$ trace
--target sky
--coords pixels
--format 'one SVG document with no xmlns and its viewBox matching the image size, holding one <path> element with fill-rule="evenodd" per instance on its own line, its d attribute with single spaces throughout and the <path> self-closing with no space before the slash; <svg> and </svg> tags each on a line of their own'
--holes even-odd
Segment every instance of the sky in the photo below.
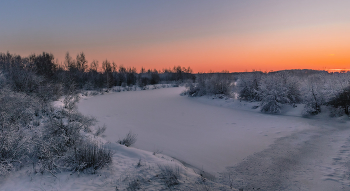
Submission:
<svg viewBox="0 0 350 191">
<path fill-rule="evenodd" d="M 236 72 L 258 70 L 265 71 L 289 69 L 339 69 L 350 68 L 350 0 L 295 0 L 291 1 L 269 0 L 180 0 L 165 1 L 159 0 L 114 0 L 98 1 L 62 0 L 58 1 L 50 0 L 41 1 L 37 0 L 2 1 L 0 8 L 0 52 L 8 52 L 25 56 L 47 52 L 52 53 L 59 62 L 64 62 L 64 56 L 68 51 L 74 58 L 79 52 L 84 52 L 89 63 L 97 59 L 100 63 L 104 60 L 114 61 L 118 66 L 135 67 L 139 70 L 141 67 L 158 69 L 169 68 L 179 65 L 192 68 L 194 72 L 225 71 Z"/>
</svg>

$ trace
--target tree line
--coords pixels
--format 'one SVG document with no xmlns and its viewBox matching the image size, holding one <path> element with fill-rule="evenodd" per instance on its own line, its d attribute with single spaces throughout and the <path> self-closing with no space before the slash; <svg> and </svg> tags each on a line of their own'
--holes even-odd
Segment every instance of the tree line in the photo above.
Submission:
<svg viewBox="0 0 350 191">
<path fill-rule="evenodd" d="M 37 90 L 39 84 L 51 83 L 60 84 L 65 91 L 67 91 L 73 83 L 77 89 L 94 90 L 92 89 L 110 88 L 114 86 L 136 86 L 143 87 L 150 84 L 157 84 L 161 82 L 168 83 L 181 83 L 187 80 L 194 80 L 194 76 L 190 67 L 187 68 L 178 66 L 160 71 L 156 69 L 146 69 L 142 67 L 138 73 L 135 67 L 125 67 L 122 65 L 117 66 L 115 63 L 107 60 L 103 61 L 101 65 L 95 60 L 89 63 L 88 62 L 84 53 L 79 53 L 74 60 L 67 51 L 63 64 L 59 64 L 55 59 L 53 54 L 44 52 L 38 55 L 33 54 L 27 57 L 21 57 L 21 56 L 8 53 L 0 53 L 0 70 L 12 80 L 13 84 L 17 90 L 29 92 Z"/>
<path fill-rule="evenodd" d="M 274 72 L 262 72 L 258 71 L 239 73 L 197 74 L 195 83 L 188 85 L 188 89 L 184 94 L 191 96 L 216 95 L 220 94 L 229 97 L 237 97 L 240 101 L 258 102 L 261 112 L 270 113 L 280 113 L 284 106 L 289 105 L 295 107 L 299 104 L 304 104 L 303 113 L 304 116 L 319 114 L 326 107 L 330 108 L 332 116 L 339 116 L 345 114 L 350 116 L 350 72 L 330 73 L 326 71 L 308 70 L 286 70 Z"/>
</svg>

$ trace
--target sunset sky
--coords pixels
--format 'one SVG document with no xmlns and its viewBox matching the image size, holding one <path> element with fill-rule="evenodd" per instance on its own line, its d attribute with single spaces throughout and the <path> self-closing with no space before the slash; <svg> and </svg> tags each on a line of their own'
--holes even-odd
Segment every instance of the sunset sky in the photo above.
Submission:
<svg viewBox="0 0 350 191">
<path fill-rule="evenodd" d="M 76 0 L 72 1 L 66 0 L 56 1 L 50 0 L 40 1 L 18 0 L 1 2 L 0 9 L 0 52 L 7 52 L 14 53 L 24 56 L 34 53 L 51 52 L 60 62 L 64 62 L 64 56 L 67 51 L 74 57 L 80 52 L 84 52 L 89 62 L 95 59 L 101 62 L 106 59 L 127 67 L 135 66 L 139 71 L 140 67 L 161 69 L 180 65 L 186 67 L 190 66 L 195 72 L 202 72 L 227 70 L 231 72 L 258 70 L 266 71 L 288 69 L 337 69 L 350 68 L 350 0 L 295 0 L 291 1 L 271 0 L 180 0 L 164 1 L 160 0 L 80 1 Z"/>
</svg>

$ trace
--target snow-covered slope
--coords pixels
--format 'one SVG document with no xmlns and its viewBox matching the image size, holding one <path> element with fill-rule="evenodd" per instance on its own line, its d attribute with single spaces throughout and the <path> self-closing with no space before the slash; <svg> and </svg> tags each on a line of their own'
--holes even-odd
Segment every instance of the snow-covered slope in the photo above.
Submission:
<svg viewBox="0 0 350 191">
<path fill-rule="evenodd" d="M 202 190 L 207 187 L 218 189 L 228 190 L 229 186 L 224 186 L 208 180 L 201 177 L 190 168 L 183 166 L 183 164 L 170 157 L 160 154 L 154 154 L 151 152 L 141 150 L 134 148 L 129 148 L 122 145 L 110 143 L 109 146 L 114 152 L 112 164 L 100 170 L 95 174 L 74 173 L 64 172 L 56 174 L 56 177 L 51 174 L 47 173 L 42 174 L 38 173 L 33 173 L 31 167 L 26 167 L 19 171 L 11 173 L 10 175 L 0 180 L 0 191 L 17 191 L 52 190 L 56 191 L 77 190 L 93 191 L 114 190 L 165 190 L 169 189 L 180 190 Z"/>
</svg>

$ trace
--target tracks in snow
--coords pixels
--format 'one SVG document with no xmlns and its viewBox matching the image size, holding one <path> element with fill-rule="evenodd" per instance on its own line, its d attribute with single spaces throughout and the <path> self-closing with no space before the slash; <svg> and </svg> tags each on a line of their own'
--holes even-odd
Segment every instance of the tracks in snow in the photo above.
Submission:
<svg viewBox="0 0 350 191">
<path fill-rule="evenodd" d="M 225 172 L 221 173 L 218 181 L 227 185 L 244 190 L 265 190 L 269 191 L 278 190 L 286 190 L 290 191 L 299 190 L 313 190 L 317 191 L 328 190 L 350 190 L 350 129 L 346 128 L 346 124 L 335 124 L 335 126 L 325 126 L 321 123 L 315 123 L 318 128 L 310 130 L 305 130 L 277 140 L 267 149 L 261 152 L 256 153 L 248 157 L 242 162 L 235 166 L 227 168 Z"/>
</svg>

